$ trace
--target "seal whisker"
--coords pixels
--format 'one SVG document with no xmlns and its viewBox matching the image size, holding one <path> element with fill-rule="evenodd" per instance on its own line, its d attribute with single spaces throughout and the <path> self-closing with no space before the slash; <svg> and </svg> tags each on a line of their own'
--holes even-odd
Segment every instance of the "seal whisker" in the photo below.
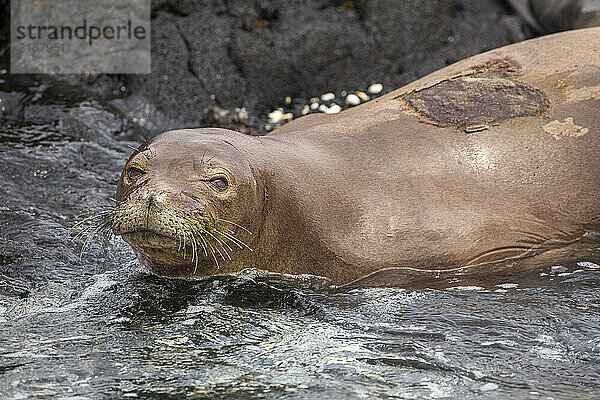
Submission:
<svg viewBox="0 0 600 400">
<path fill-rule="evenodd" d="M 195 261 L 197 265 L 198 260 L 197 243 L 195 236 L 192 232 L 185 232 L 185 234 L 188 238 L 190 243 L 191 251 L 191 261 L 193 262 Z M 185 254 L 184 257 L 185 259 Z"/>
<path fill-rule="evenodd" d="M 229 252 L 233 250 L 228 246 L 229 250 L 225 247 L 224 248 L 224 243 L 218 242 L 220 247 L 219 247 L 222 252 L 226 255 L 229 260 L 232 260 L 232 258 Z"/>
<path fill-rule="evenodd" d="M 111 226 L 107 226 L 102 235 L 101 246 L 106 248 L 107 250 L 108 248 L 112 239 L 114 235 L 110 227 Z"/>
<path fill-rule="evenodd" d="M 82 227 L 72 228 L 67 236 L 68 239 L 75 240 L 84 235 L 90 230 L 94 228 L 97 225 L 94 223 Z"/>
<path fill-rule="evenodd" d="M 218 219 L 219 222 L 223 222 L 228 223 L 237 227 L 243 230 L 247 233 L 251 235 L 252 235 L 252 232 L 251 232 L 247 229 L 240 225 L 231 221 L 226 220 L 221 218 Z"/>
<path fill-rule="evenodd" d="M 243 246 L 238 243 L 230 238 L 231 237 L 227 237 L 225 233 L 221 232 L 217 232 L 222 236 L 223 236 L 229 241 L 242 250 Z"/>
<path fill-rule="evenodd" d="M 209 246 L 210 247 L 212 256 L 218 269 L 220 268 L 219 265 L 218 260 L 216 256 L 214 251 L 214 247 L 208 242 L 206 242 Z M 202 239 L 206 241 L 204 238 Z"/>
<path fill-rule="evenodd" d="M 107 205 L 99 205 L 97 206 L 87 207 L 85 211 L 83 211 L 76 216 L 79 216 L 86 215 L 99 210 L 105 211 L 109 211 L 112 210 L 113 206 Z"/>
<path fill-rule="evenodd" d="M 197 254 L 196 249 L 196 240 L 194 236 L 195 235 L 190 235 L 190 239 L 192 249 L 191 256 L 191 260 L 193 263 Z"/>
<path fill-rule="evenodd" d="M 201 242 L 200 242 L 202 246 L 204 251 L 204 255 L 207 256 L 208 256 L 207 247 L 206 247 L 204 238 L 201 236 L 199 236 L 201 240 Z"/>
<path fill-rule="evenodd" d="M 110 229 L 111 224 L 110 220 L 105 220 L 105 221 L 99 224 L 95 234 L 95 238 L 97 238 L 98 242 L 101 247 L 103 246 L 103 242 L 105 237 L 112 234 L 112 232 Z"/>
<path fill-rule="evenodd" d="M 222 236 L 227 240 L 234 244 L 239 248 L 246 248 L 250 250 L 253 250 L 249 247 L 245 243 L 234 236 L 232 234 L 220 231 L 215 232 Z"/>
<path fill-rule="evenodd" d="M 224 244 L 222 241 L 221 241 L 209 231 L 207 230 L 204 231 L 210 236 L 223 248 Z M 231 252 L 232 251 L 234 250 L 230 248 L 232 247 L 227 246 Z M 215 232 L 218 232 L 218 230 L 215 230 Z"/>
<path fill-rule="evenodd" d="M 101 219 L 97 221 L 91 220 L 86 221 L 82 224 L 79 224 L 78 226 L 71 228 L 71 232 L 66 236 L 74 240 L 80 237 L 84 236 L 94 229 L 100 225 L 105 223 L 105 219 Z M 77 233 L 73 235 L 76 231 Z"/>
<path fill-rule="evenodd" d="M 78 222 L 71 227 L 70 230 L 76 230 L 80 227 L 87 224 L 94 223 L 99 220 L 101 221 L 107 218 L 109 214 L 110 213 L 105 213 L 103 214 L 95 214 L 84 219 Z"/>
<path fill-rule="evenodd" d="M 232 252 L 234 251 L 232 247 L 231 247 L 227 241 L 222 241 L 222 242 L 221 246 L 225 247 L 228 251 Z M 215 233 L 220 233 L 217 231 L 215 231 Z"/>
<path fill-rule="evenodd" d="M 223 247 L 222 242 L 218 240 L 215 236 L 211 234 L 208 230 L 204 229 L 203 232 L 204 232 L 214 239 L 220 246 L 220 248 L 217 247 L 213 245 L 216 250 L 224 261 L 226 261 L 224 256 L 223 253 L 224 251 L 227 255 L 228 254 L 226 250 Z M 221 249 L 223 249 L 223 252 L 221 252 Z"/>
<path fill-rule="evenodd" d="M 91 208 L 76 215 L 76 219 L 84 216 L 88 216 L 93 217 L 97 215 L 101 215 L 110 213 L 112 211 L 113 207 L 109 206 L 104 206 L 100 207 L 97 207 Z"/>
<path fill-rule="evenodd" d="M 88 236 L 83 245 L 80 252 L 80 261 L 82 258 L 82 256 L 85 250 L 93 241 L 94 237 L 104 229 L 103 225 L 97 225 L 91 232 Z"/>
<path fill-rule="evenodd" d="M 225 261 L 226 261 L 224 256 L 220 249 L 209 241 L 206 242 L 209 243 L 216 252 L 220 255 L 224 262 Z M 214 255 L 214 252 L 213 253 Z"/>
<path fill-rule="evenodd" d="M 71 232 L 76 230 L 80 228 L 83 225 L 97 219 L 102 219 L 107 217 L 111 212 L 111 210 L 109 210 L 102 212 L 93 214 L 74 224 L 70 229 Z"/>
<path fill-rule="evenodd" d="M 82 220 L 78 221 L 78 223 L 81 223 L 89 219 L 93 219 L 94 218 L 108 215 L 112 213 L 113 209 L 113 207 L 106 208 L 102 207 L 103 208 L 97 208 L 88 210 L 84 212 L 80 213 L 74 217 L 78 219 L 83 218 Z"/>
<path fill-rule="evenodd" d="M 209 247 L 215 259 L 215 251 L 219 254 L 224 261 L 226 261 L 225 254 L 227 257 L 227 259 L 232 260 L 231 256 L 225 247 L 229 248 L 229 251 L 234 251 L 231 247 L 225 244 L 210 232 L 210 227 L 206 222 L 209 218 L 201 217 L 202 218 L 187 216 L 182 217 L 191 224 L 191 228 L 195 235 L 198 235 Z M 220 247 L 215 246 L 203 237 L 205 234 L 211 237 Z M 219 231 L 216 228 L 215 231 Z M 218 262 L 217 265 L 218 268 Z"/>
<path fill-rule="evenodd" d="M 192 261 L 195 261 L 196 266 L 198 262 L 198 246 L 196 238 L 193 234 L 191 237 L 192 241 L 192 246 L 193 254 Z"/>
<path fill-rule="evenodd" d="M 220 268 L 217 257 L 216 257 L 214 249 L 214 245 L 213 245 L 202 236 L 199 236 L 201 240 L 205 243 L 208 248 L 209 249 L 214 260 L 217 268 L 218 269 Z"/>
<path fill-rule="evenodd" d="M 195 236 L 193 239 L 194 243 L 194 250 L 196 254 L 195 263 L 195 265 L 193 273 L 194 274 L 196 273 L 198 266 L 198 257 L 199 259 L 197 252 L 198 245 L 197 244 Z"/>
<path fill-rule="evenodd" d="M 100 246 L 106 250 L 108 250 L 109 245 L 111 240 L 113 236 L 113 233 L 111 227 L 111 221 L 105 221 L 100 227 L 102 228 L 101 229 L 98 235 L 99 242 Z"/>
<path fill-rule="evenodd" d="M 251 251 L 253 251 L 253 249 L 244 242 L 231 234 L 226 233 L 221 231 L 215 231 L 217 232 L 229 240 L 234 243 L 240 248 L 244 247 Z"/>
<path fill-rule="evenodd" d="M 186 245 L 187 232 L 184 231 L 183 234 L 183 252 L 184 252 L 183 256 L 184 260 L 186 258 L 186 254 L 187 244 Z"/>
</svg>

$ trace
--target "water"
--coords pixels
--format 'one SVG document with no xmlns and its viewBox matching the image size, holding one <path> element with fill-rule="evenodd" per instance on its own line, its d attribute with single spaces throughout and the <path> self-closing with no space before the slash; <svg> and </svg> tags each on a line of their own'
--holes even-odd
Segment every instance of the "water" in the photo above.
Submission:
<svg viewBox="0 0 600 400">
<path fill-rule="evenodd" d="M 127 244 L 115 239 L 107 251 L 94 247 L 80 255 L 82 239 L 66 239 L 77 215 L 93 206 L 110 204 L 121 168 L 134 145 L 145 135 L 109 107 L 66 87 L 48 87 L 22 78 L 16 83 L 5 76 L 0 98 L 11 97 L 14 119 L 0 121 L 0 302 L 0 398 L 178 398 L 184 395 L 200 398 L 366 398 L 554 398 L 585 399 L 600 397 L 600 249 L 581 250 L 559 265 L 550 263 L 532 275 L 486 287 L 467 285 L 429 289 L 359 289 L 346 292 L 333 291 L 326 280 L 315 277 L 289 277 L 253 271 L 199 281 L 168 280 L 150 276 L 141 270 Z"/>
</svg>

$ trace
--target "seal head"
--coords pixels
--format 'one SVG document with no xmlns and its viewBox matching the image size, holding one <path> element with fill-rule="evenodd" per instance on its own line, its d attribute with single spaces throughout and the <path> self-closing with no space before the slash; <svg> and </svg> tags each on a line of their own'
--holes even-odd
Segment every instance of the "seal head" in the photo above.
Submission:
<svg viewBox="0 0 600 400">
<path fill-rule="evenodd" d="M 160 135 L 151 142 L 140 147 L 129 159 L 122 173 L 116 195 L 117 205 L 113 211 L 112 230 L 133 247 L 143 264 L 154 274 L 171 277 L 201 276 L 238 271 L 237 265 L 244 262 L 245 254 L 252 251 L 252 229 L 257 229 L 262 208 L 262 192 L 252 167 L 244 153 L 238 149 L 235 140 L 242 136 L 222 129 L 172 131 Z"/>
</svg>

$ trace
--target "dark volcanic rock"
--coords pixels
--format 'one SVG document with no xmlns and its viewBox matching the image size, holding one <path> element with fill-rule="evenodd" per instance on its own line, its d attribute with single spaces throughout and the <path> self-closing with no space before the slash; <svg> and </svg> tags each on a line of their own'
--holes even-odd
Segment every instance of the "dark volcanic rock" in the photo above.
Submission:
<svg viewBox="0 0 600 400">
<path fill-rule="evenodd" d="M 159 0 L 153 2 L 152 23 L 152 73 L 148 75 L 98 76 L 93 77 L 63 76 L 57 78 L 73 84 L 81 84 L 99 95 L 151 131 L 219 123 L 217 119 L 209 117 L 209 109 L 230 110 L 245 108 L 259 130 L 267 112 L 281 103 L 286 96 L 306 98 L 328 91 L 337 92 L 365 86 L 374 81 L 382 82 L 387 90 L 391 90 L 450 63 L 479 52 L 528 38 L 531 34 L 521 19 L 513 14 L 503 1 L 495 0 L 379 0 L 335 1 L 318 0 L 300 1 L 267 0 L 193 1 Z"/>
</svg>

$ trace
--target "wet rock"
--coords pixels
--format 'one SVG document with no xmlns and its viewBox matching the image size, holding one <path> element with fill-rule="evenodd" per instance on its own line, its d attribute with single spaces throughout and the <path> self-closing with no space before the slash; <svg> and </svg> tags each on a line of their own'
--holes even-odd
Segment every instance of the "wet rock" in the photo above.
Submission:
<svg viewBox="0 0 600 400">
<path fill-rule="evenodd" d="M 0 120 L 3 119 L 17 121 L 23 120 L 25 106 L 32 97 L 30 94 L 18 92 L 0 92 Z"/>
<path fill-rule="evenodd" d="M 103 142 L 110 143 L 118 134 L 127 129 L 127 121 L 120 116 L 106 109 L 95 101 L 87 101 L 80 104 L 76 107 L 67 110 L 65 114 L 59 115 L 59 129 L 63 132 L 77 138 L 84 139 L 96 142 Z"/>
</svg>

